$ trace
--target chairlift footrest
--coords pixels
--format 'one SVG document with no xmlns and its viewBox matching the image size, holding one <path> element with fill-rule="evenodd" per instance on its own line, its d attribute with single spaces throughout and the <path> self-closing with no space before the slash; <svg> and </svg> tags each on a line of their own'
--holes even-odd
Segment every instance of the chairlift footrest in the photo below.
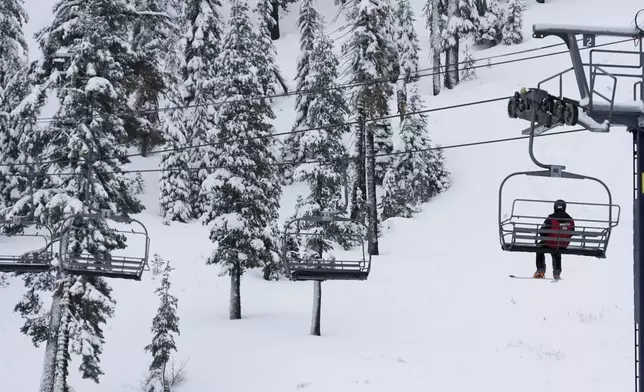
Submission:
<svg viewBox="0 0 644 392">
<path fill-rule="evenodd" d="M 338 280 L 366 280 L 368 277 L 368 272 L 364 271 L 349 271 L 343 270 L 321 269 L 306 269 L 298 270 L 296 269 L 291 271 L 289 279 L 295 281 L 315 281 Z"/>
<path fill-rule="evenodd" d="M 51 264 L 35 263 L 4 263 L 0 262 L 0 272 L 10 273 L 14 272 L 19 273 L 37 273 L 49 271 L 52 267 Z"/>
</svg>

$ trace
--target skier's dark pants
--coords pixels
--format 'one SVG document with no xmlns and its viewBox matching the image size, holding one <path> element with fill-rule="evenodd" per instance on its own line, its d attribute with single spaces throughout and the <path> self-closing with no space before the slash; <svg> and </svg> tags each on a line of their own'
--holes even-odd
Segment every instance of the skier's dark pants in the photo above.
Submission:
<svg viewBox="0 0 644 392">
<path fill-rule="evenodd" d="M 552 261 L 553 271 L 561 272 L 562 268 L 561 263 L 562 258 L 560 253 L 552 253 L 551 255 Z M 546 271 L 545 257 L 545 253 L 536 253 L 536 266 L 538 271 Z"/>
</svg>

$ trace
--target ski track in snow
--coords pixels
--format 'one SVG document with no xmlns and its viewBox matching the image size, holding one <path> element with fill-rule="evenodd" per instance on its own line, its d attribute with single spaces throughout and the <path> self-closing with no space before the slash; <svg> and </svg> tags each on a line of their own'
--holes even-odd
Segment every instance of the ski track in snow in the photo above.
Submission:
<svg viewBox="0 0 644 392">
<path fill-rule="evenodd" d="M 611 187 L 615 203 L 622 205 L 622 220 L 614 231 L 606 260 L 563 256 L 564 281 L 553 285 L 508 278 L 508 274 L 531 275 L 535 264 L 531 254 L 510 254 L 501 251 L 496 227 L 498 186 L 507 173 L 535 168 L 527 155 L 527 140 L 448 150 L 444 151 L 453 180 L 453 188 L 435 198 L 415 218 L 385 221 L 380 256 L 374 257 L 371 276 L 367 282 L 334 282 L 323 284 L 322 337 L 309 337 L 312 283 L 263 282 L 259 271 L 249 271 L 242 279 L 242 320 L 228 321 L 229 278 L 218 276 L 218 267 L 204 265 L 212 247 L 201 223 L 162 225 L 157 203 L 157 173 L 144 173 L 148 189 L 142 199 L 148 209 L 137 217 L 147 225 L 151 238 L 151 251 L 173 262 L 173 293 L 179 298 L 180 334 L 176 362 L 187 361 L 187 381 L 180 392 L 227 391 L 390 392 L 489 390 L 535 392 L 630 390 L 633 386 L 632 197 L 631 137 L 620 127 L 607 134 L 579 133 L 536 140 L 536 155 L 541 161 L 568 165 L 568 170 L 599 177 Z M 158 305 L 153 291 L 159 282 L 146 273 L 142 282 L 111 280 L 117 313 L 106 325 L 101 384 L 79 379 L 78 360 L 71 362 L 69 383 L 79 392 L 135 391 L 146 373 L 151 358 L 142 349 L 151 340 L 150 325 Z M 511 95 L 516 89 L 536 83 L 570 66 L 569 56 L 563 55 L 477 70 L 478 79 L 431 97 L 431 77 L 422 78 L 420 84 L 429 108 Z M 560 42 L 555 38 L 538 40 L 531 37 L 532 24 L 537 22 L 574 23 L 616 25 L 630 23 L 641 1 L 549 0 L 544 6 L 528 0 L 523 45 L 498 47 L 473 53 L 478 58 Z M 19 279 L 0 291 L 0 378 L 3 391 L 33 391 L 38 389 L 44 347 L 34 349 L 29 339 L 19 333 L 20 316 L 12 311 L 23 292 Z M 528 123 L 507 118 L 505 101 L 429 114 L 432 141 L 445 145 L 517 136 Z M 583 182 L 540 179 L 517 179 L 504 191 L 508 202 L 515 198 L 538 198 L 606 202 L 601 187 Z M 298 40 L 297 3 L 281 21 L 282 38 L 276 43 L 284 75 L 295 75 Z M 51 20 L 50 8 L 44 1 L 26 0 L 29 16 L 28 37 Z M 428 35 L 421 12 L 423 0 L 413 0 L 421 48 L 420 68 L 430 67 Z M 287 131 L 292 127 L 294 98 L 282 98 L 275 102 L 277 132 Z M 290 215 L 301 184 L 284 189 L 281 217 Z M 332 33 L 342 22 L 333 23 L 334 7 L 318 3 Z M 159 157 L 133 159 L 131 168 L 157 168 Z M 567 78 L 564 90 L 576 97 L 574 80 Z M 629 85 L 619 86 L 617 96 L 630 97 Z M 631 42 L 612 47 L 629 51 Z M 32 38 L 30 56 L 39 55 Z M 561 46 L 538 53 L 563 50 Z M 614 40 L 600 37 L 598 43 Z"/>
</svg>

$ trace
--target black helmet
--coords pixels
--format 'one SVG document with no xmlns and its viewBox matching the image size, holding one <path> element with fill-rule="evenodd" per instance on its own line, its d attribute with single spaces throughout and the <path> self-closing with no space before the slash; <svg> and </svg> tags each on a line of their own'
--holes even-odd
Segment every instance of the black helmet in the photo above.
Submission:
<svg viewBox="0 0 644 392">
<path fill-rule="evenodd" d="M 560 200 L 555 201 L 554 206 L 554 210 L 556 211 L 560 210 L 565 211 L 566 209 L 566 203 L 564 200 L 558 199 Z"/>
</svg>

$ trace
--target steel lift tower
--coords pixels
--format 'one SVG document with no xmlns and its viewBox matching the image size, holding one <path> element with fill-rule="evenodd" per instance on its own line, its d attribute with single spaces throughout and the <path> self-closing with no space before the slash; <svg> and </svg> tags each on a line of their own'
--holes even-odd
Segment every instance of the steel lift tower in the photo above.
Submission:
<svg viewBox="0 0 644 392">
<path fill-rule="evenodd" d="M 634 193 L 633 225 L 634 237 L 634 318 L 635 340 L 635 391 L 644 392 L 644 365 L 640 359 L 644 357 L 644 347 L 641 343 L 640 331 L 644 317 L 644 205 L 644 146 L 644 53 L 642 45 L 644 29 L 637 25 L 637 18 L 643 10 L 636 17 L 636 27 L 611 27 L 544 24 L 534 24 L 533 35 L 536 39 L 555 35 L 565 42 L 570 52 L 572 67 L 540 82 L 536 88 L 517 92 L 508 104 L 508 113 L 511 118 L 519 118 L 532 122 L 531 128 L 524 130 L 524 134 L 541 134 L 561 125 L 580 125 L 592 132 L 609 132 L 611 125 L 623 126 L 633 135 Z M 632 38 L 635 45 L 635 50 L 611 50 L 594 48 L 598 36 Z M 563 76 L 571 71 L 574 75 L 579 93 L 579 100 L 563 97 Z M 626 83 L 633 96 L 624 101 L 616 101 L 615 97 L 619 82 Z M 612 89 L 610 94 L 604 95 L 597 90 L 596 83 L 599 76 L 610 80 Z M 542 89 L 540 85 L 551 81 L 559 81 L 559 95 L 552 95 Z M 582 60 L 578 38 L 581 34 L 581 45 L 589 50 L 588 62 Z M 601 62 L 598 57 L 612 60 Z"/>
</svg>

